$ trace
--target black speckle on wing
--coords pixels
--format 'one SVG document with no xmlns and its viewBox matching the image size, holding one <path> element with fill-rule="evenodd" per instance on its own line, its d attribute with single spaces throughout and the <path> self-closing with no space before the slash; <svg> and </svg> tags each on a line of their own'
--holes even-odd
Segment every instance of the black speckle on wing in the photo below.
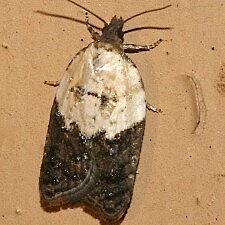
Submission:
<svg viewBox="0 0 225 225">
<path fill-rule="evenodd" d="M 98 170 L 98 175 L 95 182 L 95 187 L 87 196 L 84 200 L 89 206 L 91 208 L 99 212 L 104 220 L 112 221 L 116 221 L 122 218 L 126 213 L 129 207 L 133 193 L 133 188 L 137 170 L 144 131 L 145 121 L 142 122 L 135 125 L 135 126 L 120 133 L 112 140 L 105 139 L 103 133 L 91 140 L 92 150 Z"/>
<path fill-rule="evenodd" d="M 87 139 L 81 135 L 79 129 L 75 124 L 72 130 L 68 131 L 64 128 L 64 124 L 62 116 L 58 112 L 56 100 L 52 108 L 51 115 L 41 169 L 39 180 L 42 205 L 53 206 L 79 202 L 89 211 L 104 221 L 117 221 L 124 217 L 129 207 L 132 198 L 134 185 L 140 154 L 145 125 L 145 121 L 136 124 L 132 127 L 118 134 L 111 140 L 105 138 L 105 133 L 101 132 L 91 138 Z"/>
<path fill-rule="evenodd" d="M 71 202 L 77 202 L 87 191 L 93 182 L 92 174 L 94 170 L 94 166 L 90 154 L 89 150 L 85 147 L 84 140 L 80 134 L 77 126 L 75 124 L 71 131 L 67 131 L 64 127 L 63 117 L 58 112 L 56 100 L 54 102 L 52 108 L 44 152 L 41 168 L 39 184 L 40 186 L 41 199 L 43 206 L 54 205 Z"/>
</svg>

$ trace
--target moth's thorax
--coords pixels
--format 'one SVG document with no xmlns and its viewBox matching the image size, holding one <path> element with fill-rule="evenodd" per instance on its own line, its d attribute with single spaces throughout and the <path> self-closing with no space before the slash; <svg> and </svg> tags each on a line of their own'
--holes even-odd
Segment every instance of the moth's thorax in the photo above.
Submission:
<svg viewBox="0 0 225 225">
<path fill-rule="evenodd" d="M 58 89 L 56 96 L 60 113 L 64 119 L 66 129 L 70 130 L 75 122 L 81 131 L 86 137 L 90 137 L 102 131 L 105 131 L 106 138 L 112 139 L 118 133 L 126 129 L 131 127 L 135 124 L 144 120 L 146 111 L 145 96 L 141 79 L 138 70 L 128 57 L 121 51 L 120 47 L 116 48 L 109 43 L 96 42 L 91 44 L 85 49 L 80 51 L 74 58 L 67 69 Z"/>
</svg>

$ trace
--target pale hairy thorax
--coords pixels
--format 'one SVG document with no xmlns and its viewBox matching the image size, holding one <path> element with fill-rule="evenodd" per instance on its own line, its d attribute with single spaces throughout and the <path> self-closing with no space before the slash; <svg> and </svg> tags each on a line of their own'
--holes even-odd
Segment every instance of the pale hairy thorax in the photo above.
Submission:
<svg viewBox="0 0 225 225">
<path fill-rule="evenodd" d="M 65 124 L 65 128 L 69 130 L 72 128 L 72 124 L 76 123 L 80 130 L 80 132 L 88 138 L 93 136 L 101 131 L 105 131 L 106 138 L 111 139 L 117 134 L 131 127 L 145 119 L 146 109 L 145 95 L 140 75 L 136 67 L 126 55 L 116 49 L 110 44 L 102 43 L 99 46 L 98 43 L 91 43 L 88 47 L 80 51 L 74 58 L 67 69 L 60 83 L 56 96 L 56 100 L 58 104 L 59 113 L 63 116 Z"/>
</svg>

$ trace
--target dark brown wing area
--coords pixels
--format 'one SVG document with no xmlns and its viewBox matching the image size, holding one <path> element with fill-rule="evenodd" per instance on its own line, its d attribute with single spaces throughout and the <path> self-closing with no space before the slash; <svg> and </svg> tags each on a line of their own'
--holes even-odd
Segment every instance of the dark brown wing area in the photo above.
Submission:
<svg viewBox="0 0 225 225">
<path fill-rule="evenodd" d="M 133 193 L 134 183 L 137 171 L 137 170 L 144 131 L 145 121 L 143 121 L 135 125 L 131 128 L 120 133 L 112 140 L 105 139 L 103 133 L 91 141 L 92 146 L 92 150 L 94 154 L 96 165 L 98 169 L 98 175 L 95 182 L 95 187 L 87 196 L 84 200 L 89 206 L 89 208 L 95 209 L 97 211 L 101 214 L 104 220 L 112 221 L 116 221 L 122 218 L 126 213 L 129 207 Z"/>
<path fill-rule="evenodd" d="M 134 183 L 137 170 L 144 131 L 145 121 L 136 124 L 132 127 L 118 134 L 111 140 L 105 138 L 105 132 L 98 133 L 95 137 L 87 139 L 79 133 L 79 129 L 74 123 L 73 130 L 67 131 L 64 127 L 63 117 L 58 113 L 56 100 L 52 108 L 50 121 L 46 141 L 39 182 L 40 186 L 41 200 L 43 206 L 60 206 L 69 203 L 74 203 L 79 202 L 101 220 L 114 222 L 119 220 L 124 217 L 129 207 L 133 193 Z"/>
<path fill-rule="evenodd" d="M 77 202 L 83 197 L 94 184 L 93 179 L 93 174 L 95 167 L 90 154 L 87 148 L 85 148 L 85 141 L 80 134 L 77 126 L 75 124 L 71 131 L 67 131 L 64 127 L 63 117 L 59 114 L 56 101 L 54 101 L 51 112 L 51 114 L 45 146 L 43 158 L 41 167 L 39 184 L 40 188 L 41 200 L 42 205 L 47 207 L 49 206 Z"/>
</svg>

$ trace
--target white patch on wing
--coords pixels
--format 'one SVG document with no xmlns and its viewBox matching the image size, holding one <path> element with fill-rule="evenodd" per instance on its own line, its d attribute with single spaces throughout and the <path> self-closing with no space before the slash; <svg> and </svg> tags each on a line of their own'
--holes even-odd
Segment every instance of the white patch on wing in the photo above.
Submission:
<svg viewBox="0 0 225 225">
<path fill-rule="evenodd" d="M 88 137 L 94 135 L 100 131 L 106 131 L 106 138 L 111 139 L 118 133 L 128 128 L 132 127 L 135 123 L 140 122 L 145 118 L 146 111 L 145 94 L 142 85 L 139 73 L 135 66 L 125 57 L 115 50 L 111 51 L 106 49 L 109 44 L 107 44 L 103 47 L 96 48 L 92 42 L 86 49 L 81 51 L 74 59 L 66 71 L 58 89 L 56 96 L 59 108 L 59 111 L 64 118 L 65 126 L 67 129 L 71 129 L 71 124 L 75 123 L 79 126 L 81 133 Z M 101 98 L 103 95 L 105 98 Z"/>
</svg>

